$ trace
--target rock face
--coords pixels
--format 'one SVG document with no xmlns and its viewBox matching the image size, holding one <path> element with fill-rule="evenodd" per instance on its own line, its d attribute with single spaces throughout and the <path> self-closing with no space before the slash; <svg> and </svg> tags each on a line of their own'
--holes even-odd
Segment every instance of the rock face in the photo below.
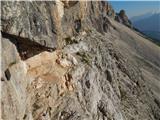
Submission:
<svg viewBox="0 0 160 120">
<path fill-rule="evenodd" d="M 49 3 L 43 2 L 10 2 L 12 1 L 4 2 L 6 1 L 0 3 L 2 3 L 2 14 L 1 18 L 2 24 L 2 31 L 7 33 L 10 34 L 30 39 L 30 40 L 35 41 L 42 45 L 50 47 L 56 47 L 56 27 L 54 24 L 53 19 L 53 15 L 51 15 L 52 8 L 53 10 L 55 6 L 54 5 L 55 2 L 47 2 Z"/>
<path fill-rule="evenodd" d="M 63 46 L 63 41 L 60 39 L 63 39 L 69 36 L 76 34 L 81 30 L 86 29 L 90 26 L 94 26 L 99 32 L 103 32 L 106 31 L 107 23 L 106 18 L 105 20 L 106 15 L 114 16 L 114 12 L 110 5 L 107 4 L 109 3 L 103 2 L 90 2 L 72 1 L 66 2 L 68 1 L 62 1 L 56 0 L 58 1 L 44 2 L 12 2 L 10 1 L 6 2 L 1 2 L 2 4 L 2 10 L 1 8 L 2 14 L 1 18 L 2 24 L 2 30 L 5 34 L 6 33 L 24 38 L 26 38 L 30 40 L 38 43 L 43 46 L 51 48 L 59 48 Z"/>
<path fill-rule="evenodd" d="M 132 28 L 133 27 L 131 22 L 128 18 L 124 10 L 120 10 L 119 14 L 118 12 L 115 18 L 115 20 L 127 26 L 128 27 Z"/>
<path fill-rule="evenodd" d="M 130 29 L 118 23 L 113 20 L 114 12 L 111 7 L 107 2 L 95 1 L 57 1 L 51 2 L 46 1 L 40 2 L 10 2 L 2 1 L 2 40 L 2 70 L 1 83 L 2 93 L 1 97 L 2 119 L 7 120 L 159 120 L 160 118 L 160 83 L 160 75 L 158 74 L 160 71 L 160 48 L 146 40 Z"/>
</svg>

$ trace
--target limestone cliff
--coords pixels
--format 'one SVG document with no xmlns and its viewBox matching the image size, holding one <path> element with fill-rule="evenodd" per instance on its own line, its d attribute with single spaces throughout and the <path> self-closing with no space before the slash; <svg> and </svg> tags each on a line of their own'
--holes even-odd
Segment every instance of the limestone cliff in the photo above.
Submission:
<svg viewBox="0 0 160 120">
<path fill-rule="evenodd" d="M 2 36 L 1 40 L 2 48 L 1 63 L 2 67 L 1 86 L 2 91 L 1 99 L 2 119 L 7 120 L 159 120 L 160 118 L 160 60 L 160 48 L 147 40 L 134 31 L 114 21 L 114 11 L 108 3 L 103 1 L 63 1 L 57 0 L 55 1 L 37 1 L 13 2 L 5 1 L 1 2 L 1 19 L 2 27 L 1 32 Z"/>
<path fill-rule="evenodd" d="M 126 14 L 125 10 L 120 10 L 120 12 L 116 14 L 115 20 L 125 25 L 130 28 L 133 28 L 131 21 L 129 20 L 127 15 Z"/>
</svg>

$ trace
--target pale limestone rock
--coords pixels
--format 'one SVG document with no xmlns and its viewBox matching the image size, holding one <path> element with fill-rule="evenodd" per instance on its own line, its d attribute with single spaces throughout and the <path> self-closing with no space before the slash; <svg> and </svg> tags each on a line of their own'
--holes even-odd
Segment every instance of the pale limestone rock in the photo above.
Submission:
<svg viewBox="0 0 160 120">
<path fill-rule="evenodd" d="M 88 51 L 88 47 L 87 44 L 82 41 L 81 41 L 77 44 L 68 45 L 64 48 L 64 52 L 65 51 L 69 53 L 73 53 L 71 54 L 79 52 Z"/>
<path fill-rule="evenodd" d="M 107 22 L 104 21 L 102 17 L 104 2 L 83 1 L 77 2 L 67 1 L 69 6 L 63 9 L 63 5 L 60 1 L 52 2 L 35 2 L 27 2 L 3 3 L 2 12 L 3 27 L 2 31 L 15 35 L 15 41 L 12 40 L 13 35 L 2 40 L 3 48 L 2 55 L 3 75 L 1 79 L 2 83 L 2 119 L 7 120 L 92 120 L 129 120 L 133 119 L 138 120 L 155 120 L 160 118 L 159 100 L 157 96 L 159 95 L 159 82 L 154 82 L 159 79 L 159 71 L 158 67 L 159 63 L 159 56 L 160 50 L 159 48 L 138 35 L 129 29 L 115 22 L 111 19 L 106 17 Z M 21 50 L 19 47 L 27 47 L 21 44 L 17 45 L 18 40 L 24 40 L 19 37 L 26 37 L 26 43 L 32 45 L 30 52 L 32 53 L 37 48 L 37 44 L 33 44 L 32 37 L 41 44 L 41 49 L 45 47 L 45 50 L 38 54 L 34 55 L 29 58 L 21 60 L 18 54 Z M 57 35 L 63 42 L 63 37 L 68 35 L 76 41 L 66 46 L 61 50 L 56 50 L 48 52 L 46 46 L 54 47 L 54 42 L 58 39 L 53 39 Z M 75 32 L 76 20 L 78 20 L 81 24 L 79 32 Z M 15 24 L 10 24 L 5 20 L 12 18 L 14 23 Z M 105 28 L 103 23 L 107 24 L 109 28 Z M 150 59 L 152 58 L 156 63 L 156 64 Z M 23 26 L 22 34 L 20 31 Z M 112 8 L 108 6 L 107 10 Z M 46 38 L 48 37 L 52 38 L 49 40 Z M 8 30 L 4 29 L 9 26 Z M 12 63 L 15 59 L 17 62 Z M 52 32 L 56 34 L 52 36 Z M 140 45 L 135 47 L 135 44 Z M 15 7 L 11 6 L 13 3 Z M 143 58 L 136 58 L 140 56 Z M 28 29 L 28 23 L 30 27 Z M 45 40 L 42 42 L 42 38 Z"/>
<path fill-rule="evenodd" d="M 64 13 L 64 6 L 63 2 L 60 1 L 62 0 L 55 0 L 57 5 L 58 13 L 61 19 L 63 17 Z"/>
</svg>

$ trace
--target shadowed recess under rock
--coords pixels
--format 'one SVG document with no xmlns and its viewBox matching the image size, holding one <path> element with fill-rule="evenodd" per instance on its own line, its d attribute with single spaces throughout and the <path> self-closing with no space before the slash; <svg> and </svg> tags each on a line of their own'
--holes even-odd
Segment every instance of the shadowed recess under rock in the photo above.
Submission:
<svg viewBox="0 0 160 120">
<path fill-rule="evenodd" d="M 8 81 L 10 80 L 11 76 L 9 69 L 8 69 L 5 71 L 5 75 Z"/>
<path fill-rule="evenodd" d="M 10 41 L 11 42 L 15 45 L 17 49 L 22 60 L 25 60 L 44 51 L 48 51 L 50 52 L 55 50 L 55 48 L 51 48 L 43 46 L 36 42 L 32 41 L 27 38 L 23 38 L 19 36 L 14 35 L 3 32 L 0 33 L 2 33 L 2 37 L 9 39 Z"/>
</svg>

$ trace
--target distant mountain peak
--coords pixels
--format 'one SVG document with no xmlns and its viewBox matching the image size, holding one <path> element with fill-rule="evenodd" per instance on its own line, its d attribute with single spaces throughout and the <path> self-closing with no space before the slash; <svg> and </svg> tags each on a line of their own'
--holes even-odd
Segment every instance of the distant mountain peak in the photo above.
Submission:
<svg viewBox="0 0 160 120">
<path fill-rule="evenodd" d="M 160 9 L 158 10 L 151 11 L 152 14 L 160 14 Z"/>
<path fill-rule="evenodd" d="M 155 14 L 160 14 L 160 10 L 152 10 L 154 11 L 145 12 L 147 13 L 140 14 L 136 16 L 131 17 L 130 19 L 132 22 L 136 22 L 135 21 L 148 18 Z"/>
<path fill-rule="evenodd" d="M 152 11 L 149 13 L 147 13 L 141 16 L 139 16 L 132 18 L 131 19 L 132 22 L 134 27 L 146 35 L 150 37 L 154 40 L 156 41 L 160 41 L 160 11 Z"/>
</svg>

